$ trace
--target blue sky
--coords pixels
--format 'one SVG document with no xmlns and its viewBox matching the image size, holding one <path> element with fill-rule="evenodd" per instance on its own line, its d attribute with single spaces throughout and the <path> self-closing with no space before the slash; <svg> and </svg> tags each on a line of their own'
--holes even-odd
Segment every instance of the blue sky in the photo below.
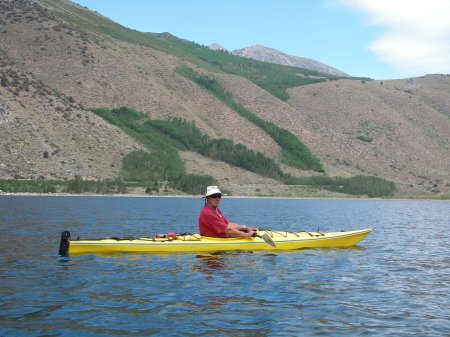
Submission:
<svg viewBox="0 0 450 337">
<path fill-rule="evenodd" d="M 179 37 L 205 45 L 218 43 L 230 51 L 258 44 L 277 49 L 291 55 L 310 58 L 334 67 L 354 76 L 362 76 L 377 79 L 393 79 L 420 76 L 430 73 L 450 73 L 450 21 L 447 16 L 450 11 L 450 1 L 444 0 L 240 0 L 74 0 L 79 4 L 97 12 L 127 27 L 145 32 L 169 32 Z"/>
</svg>

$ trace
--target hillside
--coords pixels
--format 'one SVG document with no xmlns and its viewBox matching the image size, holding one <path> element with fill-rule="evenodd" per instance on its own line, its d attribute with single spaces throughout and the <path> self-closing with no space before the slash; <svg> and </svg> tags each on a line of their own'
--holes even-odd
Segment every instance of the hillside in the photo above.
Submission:
<svg viewBox="0 0 450 337">
<path fill-rule="evenodd" d="M 404 194 L 413 194 L 425 190 L 436 194 L 449 190 L 450 146 L 450 126 L 448 104 L 450 97 L 450 75 L 437 75 L 414 79 L 387 81 L 374 81 L 370 82 L 342 80 L 331 83 L 313 85 L 291 89 L 289 103 L 309 121 L 310 128 L 315 128 L 321 145 L 309 144 L 336 174 L 363 172 L 371 174 L 382 174 L 395 181 Z"/>
<path fill-rule="evenodd" d="M 179 117 L 196 124 L 202 132 L 212 138 L 225 138 L 259 152 L 278 163 L 286 173 L 299 177 L 318 174 L 290 167 L 282 163 L 282 147 L 260 127 L 248 120 L 210 92 L 180 74 L 179 67 L 187 67 L 216 81 L 238 104 L 259 117 L 289 131 L 308 146 L 324 165 L 328 174 L 346 176 L 361 174 L 377 176 L 396 181 L 399 196 L 436 196 L 449 194 L 450 112 L 450 81 L 448 76 L 428 76 L 417 79 L 390 81 L 335 80 L 333 76 L 292 67 L 279 66 L 210 50 L 188 41 L 178 39 L 169 34 L 140 33 L 118 25 L 104 17 L 67 1 L 47 0 L 27 1 L 1 1 L 0 16 L 3 31 L 0 37 L 1 84 L 0 89 L 0 178 L 34 178 L 38 177 L 68 179 L 78 176 L 91 179 L 116 179 L 120 172 L 123 158 L 133 150 L 146 148 L 143 144 L 93 113 L 92 108 L 116 108 L 125 106 L 144 113 L 148 119 L 163 119 Z M 188 151 L 181 151 L 187 173 L 212 175 L 229 193 L 247 195 L 285 195 L 320 196 L 333 194 L 301 186 L 287 186 L 280 182 Z"/>
</svg>

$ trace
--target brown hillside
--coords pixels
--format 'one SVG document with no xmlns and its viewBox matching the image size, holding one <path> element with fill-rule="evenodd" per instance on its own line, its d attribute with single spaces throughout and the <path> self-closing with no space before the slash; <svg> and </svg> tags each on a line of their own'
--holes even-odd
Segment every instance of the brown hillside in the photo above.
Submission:
<svg viewBox="0 0 450 337">
<path fill-rule="evenodd" d="M 450 122 L 448 117 L 450 97 L 450 76 L 440 75 L 414 79 L 379 82 L 372 82 L 348 80 L 335 81 L 295 88 L 289 91 L 291 98 L 287 104 L 273 98 L 269 93 L 252 85 L 244 78 L 226 75 L 215 75 L 221 84 L 231 93 L 236 101 L 260 116 L 294 133 L 307 144 L 326 166 L 327 172 L 338 175 L 354 175 L 359 174 L 381 176 L 396 182 L 402 195 L 448 193 L 450 178 Z M 304 173 L 284 167 L 285 170 L 295 175 L 304 175 Z"/>
<path fill-rule="evenodd" d="M 31 74 L 24 73 L 8 60 L 0 58 L 0 75 L 3 84 L 0 88 L 0 158 L 0 177 L 5 178 L 21 177 L 26 178 L 72 178 L 77 175 L 97 179 L 115 179 L 121 167 L 121 160 L 123 155 L 140 146 L 117 128 L 107 123 L 102 119 L 82 109 L 71 99 L 53 90 L 38 80 Z"/>
<path fill-rule="evenodd" d="M 289 103 L 309 121 L 308 129 L 320 138 L 320 144 L 309 144 L 332 171 L 338 174 L 370 174 L 387 177 L 397 182 L 404 193 L 416 193 L 448 191 L 450 179 L 450 121 L 445 106 L 446 96 L 440 97 L 434 96 L 433 104 L 423 98 L 424 90 L 416 89 L 419 94 L 404 89 L 401 84 L 407 84 L 412 80 L 398 81 L 372 82 L 342 80 L 295 88 L 289 91 L 290 97 Z M 427 87 L 432 88 L 437 84 L 450 90 L 450 77 L 427 78 Z M 439 105 L 441 109 L 434 108 Z"/>
<path fill-rule="evenodd" d="M 450 75 L 445 75 L 439 74 L 437 75 L 429 75 L 418 78 L 411 78 L 403 80 L 395 80 L 384 82 L 383 84 L 388 87 L 393 89 L 407 92 L 413 94 L 418 99 L 422 100 L 429 105 L 438 111 L 450 117 Z"/>
<path fill-rule="evenodd" d="M 20 22 L 8 20 L 5 28 L 7 32 L 1 42 L 0 48 L 8 51 L 10 58 L 20 61 L 24 69 L 31 71 L 43 82 L 79 102 L 86 108 L 105 107 L 111 108 L 125 106 L 148 113 L 151 118 L 156 119 L 171 117 L 182 117 L 190 121 L 194 120 L 200 128 L 213 137 L 224 137 L 265 153 L 279 151 L 271 139 L 265 136 L 263 132 L 202 90 L 198 86 L 175 73 L 175 68 L 185 62 L 169 54 L 148 47 L 138 46 L 115 40 L 106 36 L 83 30 L 55 20 L 48 13 L 36 10 L 31 5 L 13 9 Z"/>
</svg>

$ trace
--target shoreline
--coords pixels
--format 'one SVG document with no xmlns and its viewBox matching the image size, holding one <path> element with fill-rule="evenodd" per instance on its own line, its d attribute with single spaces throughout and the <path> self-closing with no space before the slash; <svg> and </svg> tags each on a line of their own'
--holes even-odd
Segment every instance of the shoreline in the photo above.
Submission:
<svg viewBox="0 0 450 337">
<path fill-rule="evenodd" d="M 224 195 L 224 199 L 287 199 L 310 200 L 368 200 L 401 201 L 450 201 L 450 198 L 428 198 L 424 196 L 410 197 L 375 198 L 365 197 L 342 197 L 332 196 L 328 197 L 324 196 L 317 197 L 317 196 L 262 196 L 229 195 L 231 196 Z M 185 198 L 200 199 L 204 197 L 201 195 L 184 195 L 180 194 L 164 195 L 152 195 L 130 194 L 81 194 L 59 193 L 36 193 L 20 192 L 16 193 L 4 192 L 0 192 L 0 197 L 5 196 L 21 196 L 28 197 L 26 196 L 41 197 L 108 197 L 141 198 Z"/>
</svg>

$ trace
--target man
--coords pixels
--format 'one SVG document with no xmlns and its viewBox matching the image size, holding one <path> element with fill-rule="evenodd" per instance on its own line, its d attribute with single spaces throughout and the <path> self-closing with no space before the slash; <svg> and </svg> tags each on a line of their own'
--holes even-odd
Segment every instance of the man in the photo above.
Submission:
<svg viewBox="0 0 450 337">
<path fill-rule="evenodd" d="M 257 229 L 258 228 L 249 227 L 230 222 L 228 220 L 223 214 L 219 208 L 222 194 L 217 186 L 208 186 L 205 195 L 205 205 L 201 212 L 198 220 L 200 233 L 202 236 L 226 238 L 231 237 L 252 237 Z"/>
</svg>

